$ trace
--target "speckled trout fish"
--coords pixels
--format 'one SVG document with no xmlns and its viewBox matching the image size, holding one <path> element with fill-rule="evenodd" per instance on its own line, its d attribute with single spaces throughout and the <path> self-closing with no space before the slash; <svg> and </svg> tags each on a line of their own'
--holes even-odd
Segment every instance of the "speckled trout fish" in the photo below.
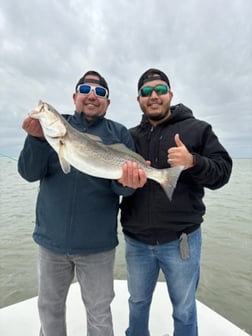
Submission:
<svg viewBox="0 0 252 336">
<path fill-rule="evenodd" d="M 122 175 L 122 165 L 128 161 L 136 162 L 140 168 L 144 170 L 148 179 L 152 179 L 161 185 L 170 201 L 180 173 L 183 169 L 182 166 L 164 169 L 155 169 L 147 164 L 143 157 L 132 151 L 122 144 L 105 145 L 99 137 L 77 131 L 50 105 L 40 100 L 35 111 L 32 111 L 29 116 L 39 120 L 46 140 L 57 153 L 59 158 L 60 164 L 64 173 L 69 173 L 72 166 L 84 173 L 93 176 L 102 178 L 118 180 Z"/>
</svg>

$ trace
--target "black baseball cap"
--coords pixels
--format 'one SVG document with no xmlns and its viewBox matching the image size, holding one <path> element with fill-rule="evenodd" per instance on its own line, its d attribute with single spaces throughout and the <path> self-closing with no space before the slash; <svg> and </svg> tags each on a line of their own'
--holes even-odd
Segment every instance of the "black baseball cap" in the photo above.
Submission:
<svg viewBox="0 0 252 336">
<path fill-rule="evenodd" d="M 142 86 L 147 82 L 159 79 L 167 83 L 168 87 L 171 88 L 170 86 L 170 82 L 166 74 L 162 71 L 158 69 L 152 68 L 150 68 L 142 74 L 138 82 L 138 92 Z"/>
</svg>

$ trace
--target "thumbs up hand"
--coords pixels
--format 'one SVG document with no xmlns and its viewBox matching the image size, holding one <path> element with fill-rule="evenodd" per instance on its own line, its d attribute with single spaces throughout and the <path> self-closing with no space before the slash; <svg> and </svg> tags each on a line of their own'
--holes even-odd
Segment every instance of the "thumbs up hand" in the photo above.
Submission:
<svg viewBox="0 0 252 336">
<path fill-rule="evenodd" d="M 181 140 L 179 136 L 179 134 L 176 134 L 174 139 L 175 141 L 176 147 L 171 147 L 168 151 L 168 162 L 172 167 L 177 166 L 184 166 L 184 170 L 193 167 L 193 156 L 188 150 Z"/>
</svg>

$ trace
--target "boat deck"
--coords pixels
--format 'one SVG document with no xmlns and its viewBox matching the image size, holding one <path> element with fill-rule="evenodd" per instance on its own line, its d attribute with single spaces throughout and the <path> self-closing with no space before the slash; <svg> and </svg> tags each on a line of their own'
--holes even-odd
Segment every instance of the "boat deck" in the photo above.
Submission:
<svg viewBox="0 0 252 336">
<path fill-rule="evenodd" d="M 15 336 L 19 335 L 34 336 L 39 334 L 39 321 L 37 309 L 37 297 L 0 309 L 0 336 Z M 151 336 L 161 336 L 172 335 L 173 331 L 171 312 L 171 306 L 169 300 L 165 283 L 159 282 L 158 283 L 154 293 L 150 316 L 150 330 Z M 197 301 L 199 332 L 199 336 L 246 336 L 248 334 L 203 304 Z M 67 324 L 69 336 L 81 336 L 85 335 L 86 325 L 85 309 L 81 300 L 80 291 L 78 283 L 73 283 L 70 289 L 67 301 Z M 114 327 L 114 332 L 115 336 L 120 336 L 125 335 L 125 331 L 128 321 L 128 299 L 127 282 L 124 280 L 115 280 L 115 291 L 116 295 L 113 301 L 112 308 Z"/>
</svg>

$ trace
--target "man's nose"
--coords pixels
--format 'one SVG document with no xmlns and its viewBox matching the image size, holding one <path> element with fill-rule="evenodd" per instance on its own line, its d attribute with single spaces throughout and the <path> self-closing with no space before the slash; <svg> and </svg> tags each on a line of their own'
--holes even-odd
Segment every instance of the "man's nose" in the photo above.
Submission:
<svg viewBox="0 0 252 336">
<path fill-rule="evenodd" d="M 95 99 L 96 97 L 94 90 L 95 89 L 91 89 L 90 93 L 88 94 L 88 98 Z"/>
<path fill-rule="evenodd" d="M 159 96 L 155 90 L 153 90 L 150 96 L 150 97 L 154 98 L 159 97 Z"/>
</svg>

